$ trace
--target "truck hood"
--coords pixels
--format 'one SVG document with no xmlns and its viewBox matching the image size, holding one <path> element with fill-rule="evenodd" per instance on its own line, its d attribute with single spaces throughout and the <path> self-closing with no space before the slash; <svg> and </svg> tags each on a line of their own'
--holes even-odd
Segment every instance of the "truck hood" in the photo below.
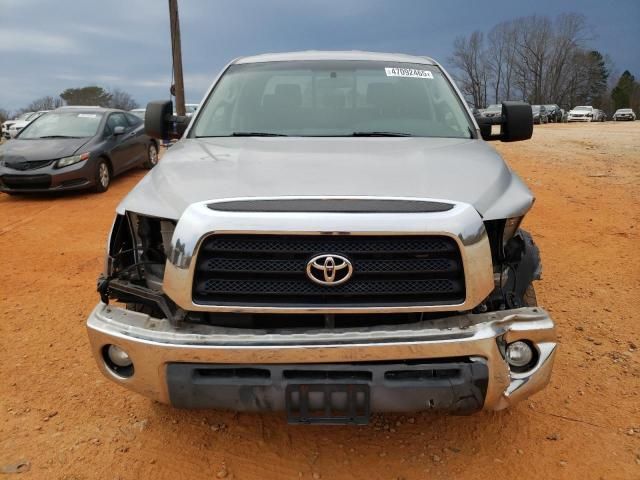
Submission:
<svg viewBox="0 0 640 480">
<path fill-rule="evenodd" d="M 118 207 L 118 213 L 128 211 L 177 220 L 190 204 L 202 201 L 246 197 L 309 196 L 369 196 L 425 198 L 463 202 L 473 205 L 486 220 L 524 215 L 534 201 L 531 192 L 507 166 L 497 152 L 483 140 L 439 138 L 256 138 L 225 138 L 184 139 L 172 146 L 152 171 L 142 179 Z"/>
<path fill-rule="evenodd" d="M 91 138 L 71 138 L 49 139 L 25 139 L 23 140 L 18 138 L 10 141 L 0 147 L 0 156 L 4 162 L 13 162 L 32 161 L 51 160 L 73 155 L 80 148 L 88 142 Z"/>
</svg>

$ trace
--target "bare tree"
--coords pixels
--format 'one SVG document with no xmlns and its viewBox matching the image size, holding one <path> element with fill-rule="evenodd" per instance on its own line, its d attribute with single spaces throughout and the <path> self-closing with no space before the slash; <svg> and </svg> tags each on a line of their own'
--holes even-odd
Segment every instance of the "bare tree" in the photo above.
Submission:
<svg viewBox="0 0 640 480">
<path fill-rule="evenodd" d="M 489 79 L 492 86 L 494 103 L 498 103 L 502 100 L 507 100 L 511 99 L 511 88 L 513 76 L 515 56 L 515 44 L 516 32 L 511 22 L 501 22 L 494 27 L 489 33 L 487 37 L 488 41 L 488 45 L 486 57 L 487 61 L 487 67 L 489 71 Z"/>
<path fill-rule="evenodd" d="M 44 96 L 33 101 L 23 110 L 27 111 L 31 111 L 52 110 L 61 107 L 64 103 L 62 98 L 58 97 L 48 96 Z"/>
<path fill-rule="evenodd" d="M 608 73 L 612 67 L 607 56 L 588 50 L 589 31 L 584 15 L 573 13 L 559 15 L 553 20 L 548 17 L 535 15 L 500 23 L 493 27 L 487 35 L 486 48 L 483 43 L 483 34 L 477 31 L 466 37 L 458 37 L 454 42 L 454 52 L 450 60 L 454 68 L 454 74 L 464 94 L 478 107 L 484 106 L 488 99 L 487 91 L 491 90 L 490 96 L 496 101 L 521 99 L 535 104 L 544 103 L 557 103 L 568 108 L 580 99 L 596 104 L 605 103 L 603 91 Z"/>
<path fill-rule="evenodd" d="M 125 110 L 130 110 L 134 109 L 138 107 L 138 103 L 134 100 L 130 94 L 118 88 L 110 90 L 110 99 L 109 106 L 113 108 Z"/>
<path fill-rule="evenodd" d="M 461 74 L 458 78 L 463 93 L 471 98 L 474 106 L 480 108 L 486 104 L 487 79 L 489 74 L 487 70 L 485 55 L 483 44 L 484 37 L 482 32 L 475 31 L 468 38 L 462 37 L 457 37 L 454 42 L 454 51 L 450 61 Z"/>
</svg>

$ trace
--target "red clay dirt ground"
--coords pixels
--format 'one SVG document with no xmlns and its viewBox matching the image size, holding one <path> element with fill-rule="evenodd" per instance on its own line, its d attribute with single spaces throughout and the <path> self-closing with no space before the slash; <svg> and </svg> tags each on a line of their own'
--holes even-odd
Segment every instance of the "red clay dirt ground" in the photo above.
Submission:
<svg viewBox="0 0 640 480">
<path fill-rule="evenodd" d="M 141 169 L 116 180 L 107 194 L 78 194 L 50 197 L 0 197 L 0 472 L 22 461 L 24 471 L 5 478 L 37 479 L 253 479 L 286 478 L 446 479 L 545 478 L 625 479 L 640 478 L 640 321 L 640 123 L 554 124 L 536 127 L 533 141 L 495 146 L 538 196 L 535 206 L 524 222 L 540 246 L 544 265 L 544 278 L 537 286 L 539 303 L 551 311 L 558 324 L 561 345 L 550 387 L 508 411 L 461 417 L 427 414 L 379 417 L 371 427 L 287 427 L 281 415 L 236 414 L 216 411 L 182 411 L 152 402 L 111 383 L 100 375 L 91 356 L 84 325 L 87 315 L 98 300 L 94 284 L 102 265 L 103 249 L 117 203 L 145 173 Z"/>
</svg>

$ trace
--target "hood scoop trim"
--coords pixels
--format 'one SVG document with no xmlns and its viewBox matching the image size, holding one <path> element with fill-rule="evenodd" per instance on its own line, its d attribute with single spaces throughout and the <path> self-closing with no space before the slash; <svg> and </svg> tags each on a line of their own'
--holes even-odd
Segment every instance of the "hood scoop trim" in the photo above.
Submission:
<svg viewBox="0 0 640 480">
<path fill-rule="evenodd" d="M 299 197 L 295 198 L 253 199 L 224 201 L 207 204 L 207 207 L 212 210 L 227 212 L 272 212 L 353 213 L 433 213 L 449 211 L 453 208 L 453 204 L 443 202 L 405 199 L 357 198 L 309 198 Z"/>
</svg>

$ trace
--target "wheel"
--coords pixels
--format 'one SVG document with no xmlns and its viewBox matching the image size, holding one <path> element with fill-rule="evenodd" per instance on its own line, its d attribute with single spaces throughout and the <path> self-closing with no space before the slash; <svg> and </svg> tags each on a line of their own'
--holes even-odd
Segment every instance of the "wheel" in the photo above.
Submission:
<svg viewBox="0 0 640 480">
<path fill-rule="evenodd" d="M 158 149 L 155 143 L 150 143 L 147 149 L 147 158 L 143 165 L 145 168 L 150 169 L 157 165 L 158 161 Z"/>
<path fill-rule="evenodd" d="M 96 169 L 96 183 L 94 188 L 96 193 L 101 193 L 106 191 L 109 187 L 111 179 L 111 174 L 107 160 L 101 159 L 98 163 Z"/>
<path fill-rule="evenodd" d="M 537 299 L 534 287 L 531 283 L 527 288 L 524 294 L 523 295 L 523 304 L 528 307 L 533 307 L 538 306 L 537 301 Z"/>
</svg>

